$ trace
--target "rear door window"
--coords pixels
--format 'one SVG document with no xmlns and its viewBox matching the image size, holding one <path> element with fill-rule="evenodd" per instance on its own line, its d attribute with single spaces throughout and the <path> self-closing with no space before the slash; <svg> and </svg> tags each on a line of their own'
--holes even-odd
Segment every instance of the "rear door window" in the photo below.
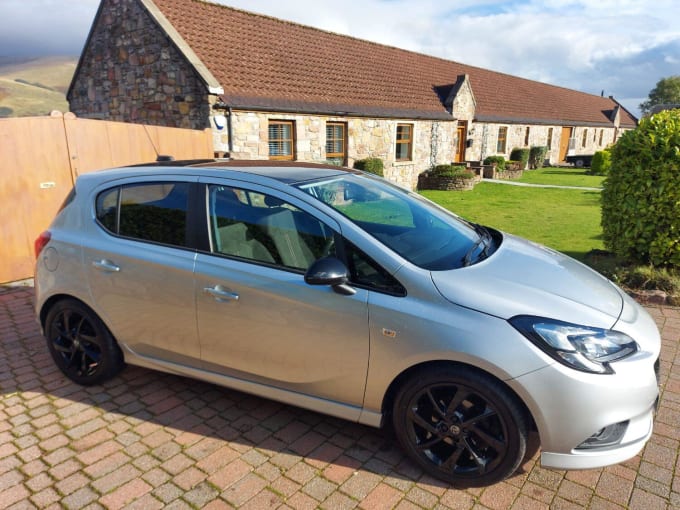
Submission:
<svg viewBox="0 0 680 510">
<path fill-rule="evenodd" d="M 100 193 L 96 202 L 96 214 L 99 224 L 110 233 L 122 236 L 156 243 L 183 247 L 187 246 L 187 214 L 190 183 L 159 183 L 155 182 L 120 186 Z"/>
</svg>

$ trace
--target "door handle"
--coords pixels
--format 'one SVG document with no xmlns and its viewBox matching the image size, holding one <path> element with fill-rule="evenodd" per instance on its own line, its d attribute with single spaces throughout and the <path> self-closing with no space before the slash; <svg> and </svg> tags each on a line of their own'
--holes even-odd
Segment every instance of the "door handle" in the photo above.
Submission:
<svg viewBox="0 0 680 510">
<path fill-rule="evenodd" d="M 239 301 L 239 295 L 235 293 L 229 292 L 225 290 L 219 285 L 213 287 L 205 287 L 204 292 L 208 293 L 214 297 L 217 302 Z"/>
<path fill-rule="evenodd" d="M 103 259 L 98 261 L 93 261 L 93 266 L 97 269 L 106 272 L 120 272 L 120 267 L 115 264 L 109 260 Z"/>
</svg>

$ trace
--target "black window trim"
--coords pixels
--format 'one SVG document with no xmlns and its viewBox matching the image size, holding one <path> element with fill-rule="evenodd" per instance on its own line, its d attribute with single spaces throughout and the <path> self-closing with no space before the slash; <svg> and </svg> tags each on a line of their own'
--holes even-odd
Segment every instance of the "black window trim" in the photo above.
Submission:
<svg viewBox="0 0 680 510">
<path fill-rule="evenodd" d="M 196 211 L 196 194 L 198 191 L 198 183 L 194 180 L 159 179 L 159 180 L 152 179 L 150 180 L 137 180 L 121 183 L 101 189 L 95 194 L 94 203 L 94 220 L 98 227 L 106 234 L 119 239 L 186 251 L 194 252 L 198 251 L 198 238 L 200 238 L 200 234 L 195 227 L 197 219 L 194 217 L 201 214 Z M 182 246 L 129 236 L 120 234 L 120 217 L 122 193 L 121 192 L 123 187 L 132 186 L 138 186 L 148 184 L 179 184 L 180 182 L 189 186 L 187 205 L 187 212 L 185 228 L 185 246 Z M 117 194 L 116 201 L 116 220 L 115 233 L 108 229 L 99 219 L 97 213 L 97 199 L 104 193 L 110 192 L 115 189 Z"/>
</svg>

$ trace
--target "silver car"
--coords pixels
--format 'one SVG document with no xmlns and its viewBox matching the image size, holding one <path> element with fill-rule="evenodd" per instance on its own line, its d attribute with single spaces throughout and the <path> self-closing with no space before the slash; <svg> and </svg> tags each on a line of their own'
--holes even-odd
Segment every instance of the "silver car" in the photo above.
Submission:
<svg viewBox="0 0 680 510">
<path fill-rule="evenodd" d="M 82 175 L 49 228 L 36 241 L 36 311 L 54 361 L 67 377 L 80 384 L 93 385 L 115 376 L 128 363 L 195 378 L 376 427 L 390 425 L 406 454 L 427 472 L 460 487 L 492 484 L 512 475 L 527 453 L 527 436 L 534 431 L 540 439 L 542 466 L 563 469 L 593 468 L 621 462 L 637 454 L 650 436 L 658 391 L 656 375 L 660 346 L 659 332 L 650 316 L 614 284 L 576 261 L 550 249 L 465 220 L 414 194 L 368 174 L 336 167 L 299 163 L 214 161 L 187 165 L 133 167 Z"/>
</svg>

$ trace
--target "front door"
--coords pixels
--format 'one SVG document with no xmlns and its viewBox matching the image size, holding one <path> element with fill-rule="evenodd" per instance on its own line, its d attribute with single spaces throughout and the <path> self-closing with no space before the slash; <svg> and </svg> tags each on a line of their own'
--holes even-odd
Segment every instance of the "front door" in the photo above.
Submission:
<svg viewBox="0 0 680 510">
<path fill-rule="evenodd" d="M 574 127 L 563 127 L 560 140 L 560 147 L 559 162 L 564 162 L 566 159 L 567 153 L 569 149 L 569 144 L 572 137 Z"/>
<path fill-rule="evenodd" d="M 211 253 L 198 253 L 196 267 L 197 320 L 204 368 L 213 372 L 305 395 L 311 395 L 358 407 L 362 405 L 368 365 L 369 347 L 368 314 L 368 291 L 359 289 L 352 296 L 340 295 L 327 286 L 312 286 L 304 282 L 304 270 L 316 259 L 334 252 L 333 243 L 338 226 L 327 217 L 323 221 L 303 210 L 295 199 L 286 200 L 271 194 L 236 186 L 209 185 L 207 191 L 211 239 Z"/>
<path fill-rule="evenodd" d="M 455 152 L 454 157 L 454 162 L 458 163 L 465 161 L 466 142 L 467 132 L 467 127 L 465 123 L 457 127 L 457 140 Z"/>
</svg>

